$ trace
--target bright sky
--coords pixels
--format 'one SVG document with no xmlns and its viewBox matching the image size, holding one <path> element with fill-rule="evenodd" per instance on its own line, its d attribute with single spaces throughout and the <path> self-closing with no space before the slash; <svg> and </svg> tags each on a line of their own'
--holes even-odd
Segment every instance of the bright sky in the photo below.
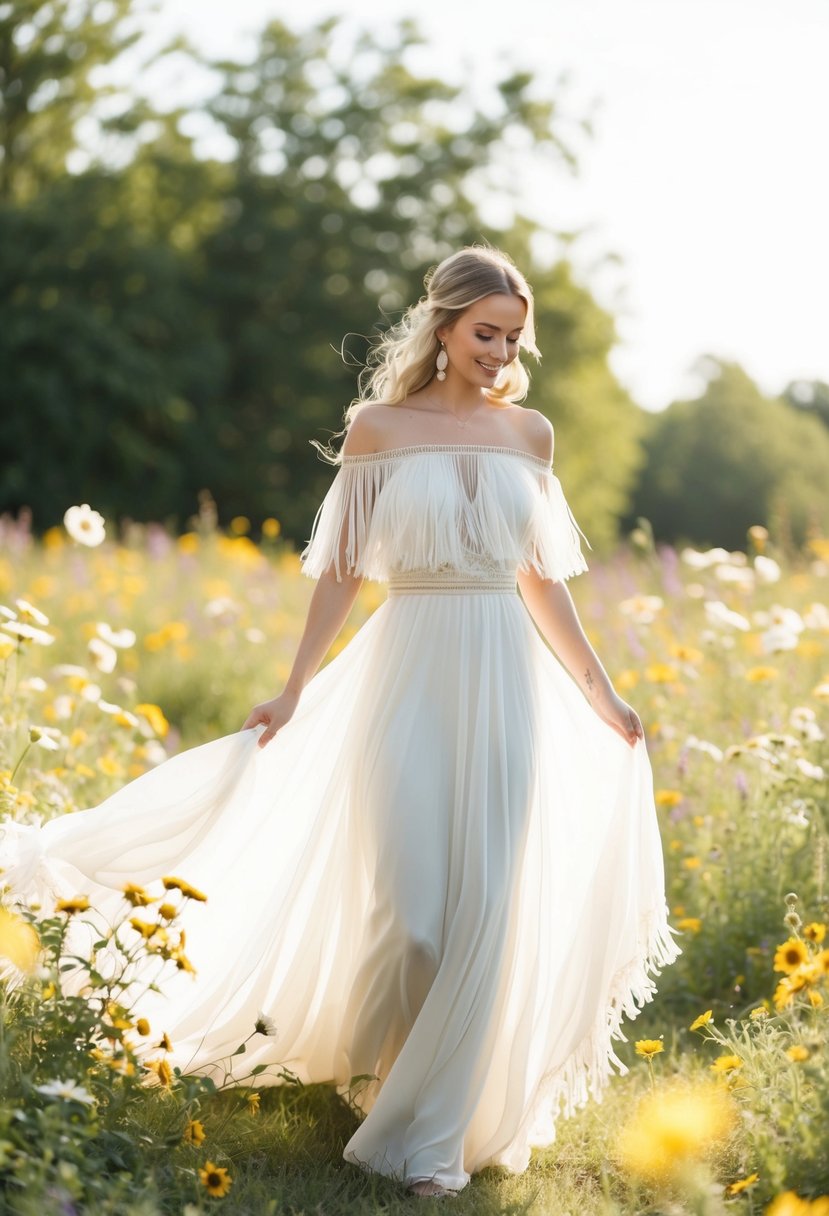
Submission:
<svg viewBox="0 0 829 1216">
<path fill-rule="evenodd" d="M 510 64 L 535 70 L 541 88 L 568 72 L 565 112 L 577 117 L 597 104 L 594 141 L 578 140 L 582 168 L 577 179 L 549 165 L 527 163 L 526 209 L 555 229 L 586 229 L 573 254 L 581 278 L 616 315 L 621 340 L 611 359 L 616 373 L 641 405 L 654 410 L 698 388 L 689 371 L 699 355 L 709 353 L 740 362 L 767 393 L 779 393 L 791 379 L 829 379 L 829 245 L 826 217 L 829 106 L 826 95 L 826 55 L 829 48 L 828 0 L 463 0 L 350 0 L 343 4 L 312 0 L 289 6 L 273 0 L 164 0 L 163 15 L 152 18 L 156 33 L 185 32 L 198 47 L 215 55 L 246 54 L 251 34 L 276 17 L 295 29 L 335 13 L 363 25 L 412 17 L 429 39 L 428 69 L 453 81 L 471 77 L 482 90 Z"/>
</svg>

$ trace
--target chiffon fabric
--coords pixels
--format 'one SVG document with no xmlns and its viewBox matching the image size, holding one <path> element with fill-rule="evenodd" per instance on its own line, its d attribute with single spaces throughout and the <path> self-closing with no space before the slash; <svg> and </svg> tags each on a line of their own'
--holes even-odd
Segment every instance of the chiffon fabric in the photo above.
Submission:
<svg viewBox="0 0 829 1216">
<path fill-rule="evenodd" d="M 388 596 L 342 651 L 307 683 L 294 716 L 264 749 L 256 747 L 262 728 L 241 731 L 179 754 L 125 786 L 98 807 L 64 816 L 39 828 L 8 825 L 1 857 L 14 892 L 43 900 L 85 892 L 101 917 L 123 915 L 123 883 L 152 884 L 172 872 L 208 893 L 207 904 L 189 904 L 183 918 L 196 977 L 176 973 L 139 1008 L 174 1041 L 171 1062 L 190 1072 L 241 1077 L 257 1064 L 269 1066 L 256 1083 L 277 1083 L 280 1064 L 306 1082 L 334 1082 L 364 1117 L 344 1150 L 346 1161 L 408 1182 L 430 1178 L 455 1191 L 486 1165 L 524 1171 L 532 1148 L 552 1142 L 557 1117 L 571 1113 L 626 1068 L 614 1052 L 624 1017 L 633 1018 L 656 992 L 654 977 L 680 953 L 667 922 L 662 851 L 645 744 L 631 747 L 596 716 L 535 628 L 516 587 L 519 568 L 559 581 L 586 569 L 577 531 L 556 477 L 547 463 L 510 446 L 428 444 L 342 458 L 301 557 L 304 574 L 316 578 L 330 568 L 387 584 Z M 261 1012 L 273 1021 L 275 1034 L 250 1038 L 244 1055 L 231 1057 Z"/>
</svg>

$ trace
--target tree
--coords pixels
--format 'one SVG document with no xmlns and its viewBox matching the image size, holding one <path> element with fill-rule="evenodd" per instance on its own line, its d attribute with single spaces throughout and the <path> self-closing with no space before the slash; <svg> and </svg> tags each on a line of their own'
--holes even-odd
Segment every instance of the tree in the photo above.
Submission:
<svg viewBox="0 0 829 1216">
<path fill-rule="evenodd" d="M 757 524 L 773 527 L 779 539 L 802 542 L 812 528 L 829 526 L 829 506 L 825 491 L 829 454 L 829 437 L 817 418 L 799 415 L 783 401 L 765 398 L 739 365 L 708 359 L 708 384 L 700 398 L 673 403 L 662 414 L 651 416 L 645 440 L 646 464 L 634 498 L 633 514 L 648 517 L 658 538 L 737 548 L 744 546 L 748 527 Z"/>
<path fill-rule="evenodd" d="M 105 121 L 127 161 L 108 163 L 103 152 L 84 173 L 63 174 L 73 130 L 67 115 L 95 111 L 86 76 L 54 83 L 55 95 L 70 98 L 52 137 L 48 122 L 26 127 L 31 164 L 45 167 L 33 177 L 14 159 L 21 144 L 10 142 L 10 200 L 0 204 L 0 378 L 11 418 L 0 485 L 0 510 L 32 505 L 37 528 L 54 523 L 69 503 L 83 496 L 110 515 L 181 523 L 194 511 L 200 489 L 213 492 L 223 521 L 241 513 L 256 521 L 277 513 L 287 536 L 301 544 L 332 475 L 310 444 L 339 432 L 369 340 L 421 292 L 424 271 L 461 244 L 487 239 L 508 249 L 536 283 L 547 355 L 531 403 L 549 414 L 559 430 L 561 464 L 581 522 L 595 542 L 610 538 L 635 465 L 637 414 L 606 366 L 614 336 L 612 321 L 573 280 L 568 265 L 539 270 L 529 255 L 537 225 L 521 216 L 516 151 L 574 164 L 553 100 L 537 100 L 526 72 L 501 79 L 485 109 L 473 104 L 468 91 L 417 73 L 408 59 L 418 37 L 408 22 L 381 39 L 330 20 L 299 34 L 276 22 L 264 29 L 253 63 L 213 63 L 221 83 L 204 111 L 222 142 L 222 160 L 195 156 L 189 112 L 154 113 L 142 102 Z M 487 184 L 511 201 L 515 219 L 507 232 L 482 225 L 476 201 Z M 65 29 L 55 45 L 87 65 Z M 614 461 L 597 446 L 597 436 L 613 432 Z M 48 10 L 44 23 L 71 19 L 65 4 Z M 74 11 L 81 24 L 99 11 L 81 3 Z M 74 72 L 59 58 L 51 70 Z"/>
<path fill-rule="evenodd" d="M 133 8 L 133 0 L 26 0 L 0 4 L 0 201 L 26 203 L 65 172 L 68 153 L 77 147 L 76 124 L 108 90 L 92 85 L 91 72 L 97 65 L 110 62 L 136 42 L 141 33 L 124 22 Z"/>
<path fill-rule="evenodd" d="M 823 381 L 817 380 L 810 381 L 801 379 L 791 382 L 784 391 L 783 398 L 789 405 L 805 414 L 817 416 L 825 426 L 829 429 L 829 384 Z"/>
<path fill-rule="evenodd" d="M 4 458 L 0 480 L 0 503 L 5 509 L 32 504 L 38 528 L 60 521 L 67 506 L 83 498 L 109 514 L 144 519 L 169 517 L 194 501 L 212 473 L 209 448 L 195 460 L 190 457 L 201 436 L 199 413 L 219 372 L 221 353 L 211 339 L 209 320 L 197 307 L 198 289 L 190 263 L 168 244 L 141 240 L 118 206 L 122 183 L 105 175 L 88 173 L 53 186 L 25 209 L 0 208 L 3 253 L 0 269 L 0 380 L 4 387 Z"/>
<path fill-rule="evenodd" d="M 529 403 L 551 418 L 556 432 L 554 464 L 576 517 L 594 549 L 606 548 L 617 536 L 618 521 L 628 509 L 635 480 L 643 458 L 641 438 L 645 423 L 643 413 L 614 377 L 607 359 L 617 337 L 613 318 L 601 308 L 587 290 L 574 282 L 570 265 L 563 260 L 547 270 L 532 272 L 536 304 L 538 339 L 543 358 L 539 367 L 532 370 L 532 386 Z"/>
</svg>

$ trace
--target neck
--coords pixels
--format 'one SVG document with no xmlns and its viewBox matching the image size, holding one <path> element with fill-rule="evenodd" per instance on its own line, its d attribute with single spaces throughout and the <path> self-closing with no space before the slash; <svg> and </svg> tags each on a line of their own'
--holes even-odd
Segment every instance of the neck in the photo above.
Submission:
<svg viewBox="0 0 829 1216">
<path fill-rule="evenodd" d="M 459 377 L 447 374 L 446 381 L 440 382 L 434 376 L 427 386 L 426 391 L 430 399 L 440 407 L 450 411 L 468 413 L 479 406 L 487 404 L 490 399 L 486 389 L 471 384 Z"/>
</svg>

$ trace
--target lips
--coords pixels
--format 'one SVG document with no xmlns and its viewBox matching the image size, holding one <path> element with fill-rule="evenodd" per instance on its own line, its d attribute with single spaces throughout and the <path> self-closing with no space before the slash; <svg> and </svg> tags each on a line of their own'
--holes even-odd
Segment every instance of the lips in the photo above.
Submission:
<svg viewBox="0 0 829 1216">
<path fill-rule="evenodd" d="M 489 374 L 493 375 L 498 373 L 502 368 L 503 365 L 489 366 L 483 363 L 479 360 L 475 360 L 479 367 L 480 367 Z"/>
</svg>

